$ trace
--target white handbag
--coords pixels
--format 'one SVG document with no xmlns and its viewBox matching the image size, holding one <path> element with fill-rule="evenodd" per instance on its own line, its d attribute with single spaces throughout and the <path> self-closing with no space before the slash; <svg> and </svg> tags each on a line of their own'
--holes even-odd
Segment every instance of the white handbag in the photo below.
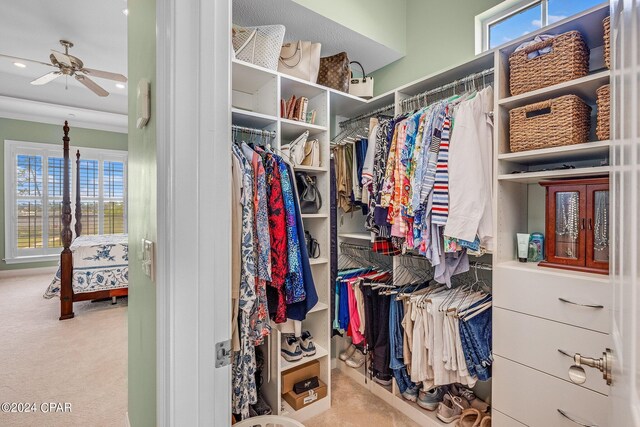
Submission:
<svg viewBox="0 0 640 427">
<path fill-rule="evenodd" d="M 277 70 L 278 66 L 278 60 L 282 43 L 285 35 L 285 27 L 282 25 L 267 25 L 269 26 L 247 27 L 234 26 L 232 40 L 235 57 L 239 60 L 257 65 L 272 70 Z"/>
<path fill-rule="evenodd" d="M 297 138 L 289 144 L 281 145 L 280 152 L 289 159 L 294 166 L 301 165 L 305 157 L 305 149 L 307 141 L 309 135 L 309 131 L 305 131 Z"/>
<path fill-rule="evenodd" d="M 314 83 L 316 83 L 319 71 L 320 63 L 321 44 L 308 41 L 300 41 L 296 42 L 283 44 L 281 48 L 278 65 L 278 71 L 282 73 Z"/>
<path fill-rule="evenodd" d="M 320 166 L 320 156 L 319 141 L 317 138 L 312 140 L 308 140 L 304 145 L 303 159 L 300 164 L 305 166 L 318 167 Z"/>
<path fill-rule="evenodd" d="M 374 85 L 374 81 L 373 77 L 366 75 L 364 69 L 360 63 L 356 61 L 353 61 L 349 64 L 358 64 L 362 71 L 362 78 L 357 78 L 353 77 L 353 72 L 352 74 L 349 87 L 349 94 L 360 97 L 365 99 L 369 99 L 373 97 Z"/>
</svg>

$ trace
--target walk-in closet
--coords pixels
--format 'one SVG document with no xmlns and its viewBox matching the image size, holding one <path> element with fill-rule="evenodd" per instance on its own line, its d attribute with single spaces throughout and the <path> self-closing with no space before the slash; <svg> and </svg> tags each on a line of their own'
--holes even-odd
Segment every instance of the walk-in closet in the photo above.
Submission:
<svg viewBox="0 0 640 427">
<path fill-rule="evenodd" d="M 334 10 L 343 2 L 331 2 L 323 7 L 307 1 L 271 0 L 233 0 L 230 27 L 232 43 L 229 153 L 232 179 L 231 224 L 231 409 L 234 425 L 250 426 L 271 420 L 277 425 L 394 425 L 482 427 L 536 427 L 611 426 L 616 380 L 616 340 L 621 336 L 614 323 L 616 283 L 622 281 L 619 250 L 635 218 L 623 217 L 623 159 L 638 150 L 621 144 L 631 107 L 622 104 L 621 91 L 636 88 L 620 67 L 627 62 L 615 32 L 625 2 L 525 1 L 487 1 L 454 18 L 467 2 L 451 2 L 450 10 L 426 0 L 451 28 L 420 40 L 425 45 L 463 46 L 470 53 L 452 61 L 435 54 L 424 60 L 410 62 L 416 43 L 411 24 L 387 33 L 404 35 L 400 47 L 372 30 L 381 23 L 381 14 L 344 6 L 345 17 Z M 343 404 L 350 393 L 366 393 L 368 397 L 350 409 Z M 414 0 L 401 4 L 403 23 L 412 23 Z M 457 26 L 469 27 L 457 37 L 453 36 Z M 566 17 L 553 13 L 567 7 Z M 397 17 L 388 13 L 389 27 Z"/>
</svg>

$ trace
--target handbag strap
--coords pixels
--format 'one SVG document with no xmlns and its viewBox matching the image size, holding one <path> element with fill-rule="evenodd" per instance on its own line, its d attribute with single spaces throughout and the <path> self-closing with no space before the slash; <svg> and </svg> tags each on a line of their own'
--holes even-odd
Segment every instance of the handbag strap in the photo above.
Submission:
<svg viewBox="0 0 640 427">
<path fill-rule="evenodd" d="M 351 61 L 350 64 L 356 63 L 354 64 L 356 64 L 361 68 L 363 77 L 363 82 L 366 82 L 367 78 L 366 74 L 363 67 L 360 62 L 356 61 Z M 351 77 L 353 77 L 353 70 L 351 70 Z"/>
<path fill-rule="evenodd" d="M 290 68 L 294 68 L 299 65 L 302 59 L 302 52 L 301 45 L 302 41 L 300 39 L 297 44 L 296 49 L 294 52 L 290 57 L 286 58 L 282 56 L 279 57 L 280 61 L 285 67 Z M 287 64 L 285 61 L 293 58 L 298 52 L 299 54 L 298 62 L 296 64 L 292 65 Z"/>
<path fill-rule="evenodd" d="M 237 49 L 236 54 L 240 54 L 248 45 L 251 41 L 256 35 L 257 33 L 257 29 L 254 28 L 251 35 L 247 38 L 243 44 Z M 237 30 L 240 31 L 248 31 L 245 29 L 241 29 L 243 30 Z"/>
</svg>

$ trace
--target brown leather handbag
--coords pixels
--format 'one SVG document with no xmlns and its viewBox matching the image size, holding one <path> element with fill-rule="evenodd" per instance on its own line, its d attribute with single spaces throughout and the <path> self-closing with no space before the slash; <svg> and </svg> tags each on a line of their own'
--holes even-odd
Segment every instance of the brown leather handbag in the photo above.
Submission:
<svg viewBox="0 0 640 427">
<path fill-rule="evenodd" d="M 351 75 L 348 56 L 346 52 L 342 52 L 332 56 L 320 58 L 320 65 L 317 83 L 324 86 L 348 93 L 349 91 L 349 84 Z"/>
</svg>

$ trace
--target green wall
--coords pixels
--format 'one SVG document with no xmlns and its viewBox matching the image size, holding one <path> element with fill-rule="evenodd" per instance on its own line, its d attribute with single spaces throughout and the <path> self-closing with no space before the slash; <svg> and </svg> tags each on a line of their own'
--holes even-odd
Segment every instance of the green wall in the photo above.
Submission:
<svg viewBox="0 0 640 427">
<path fill-rule="evenodd" d="M 156 127 L 155 88 L 156 64 L 156 0 L 138 0 L 128 2 L 128 44 L 129 112 L 136 112 L 136 93 L 138 81 L 143 77 L 151 81 L 151 118 L 144 130 L 137 129 L 135 125 L 136 114 L 129 114 L 129 190 L 128 222 L 130 254 L 134 254 L 130 259 L 129 271 L 128 330 L 128 415 L 132 427 L 156 427 L 156 297 L 155 284 L 144 274 L 138 255 L 143 237 L 152 241 L 157 241 Z"/>
<path fill-rule="evenodd" d="M 295 2 L 378 42 L 399 52 L 405 52 L 406 41 L 406 34 L 404 30 L 408 0 L 346 0 L 294 0 Z"/>
<path fill-rule="evenodd" d="M 373 73 L 375 80 L 375 93 L 380 94 L 429 74 L 472 58 L 475 54 L 475 16 L 500 3 L 502 0 L 406 0 L 406 56 L 399 60 Z"/>
<path fill-rule="evenodd" d="M 2 141 L 3 147 L 0 153 L 0 261 L 5 255 L 5 229 L 4 180 L 4 141 L 9 140 L 56 144 L 60 146 L 60 153 L 62 157 L 62 140 L 63 134 L 62 125 L 55 125 L 19 120 L 0 118 L 0 141 Z M 94 130 L 74 127 L 72 120 L 70 124 L 71 129 L 70 136 L 72 147 L 102 148 L 106 149 L 127 150 L 127 134 Z M 57 261 L 50 262 L 7 264 L 3 261 L 0 262 L 0 270 L 7 270 L 55 266 Z"/>
</svg>

